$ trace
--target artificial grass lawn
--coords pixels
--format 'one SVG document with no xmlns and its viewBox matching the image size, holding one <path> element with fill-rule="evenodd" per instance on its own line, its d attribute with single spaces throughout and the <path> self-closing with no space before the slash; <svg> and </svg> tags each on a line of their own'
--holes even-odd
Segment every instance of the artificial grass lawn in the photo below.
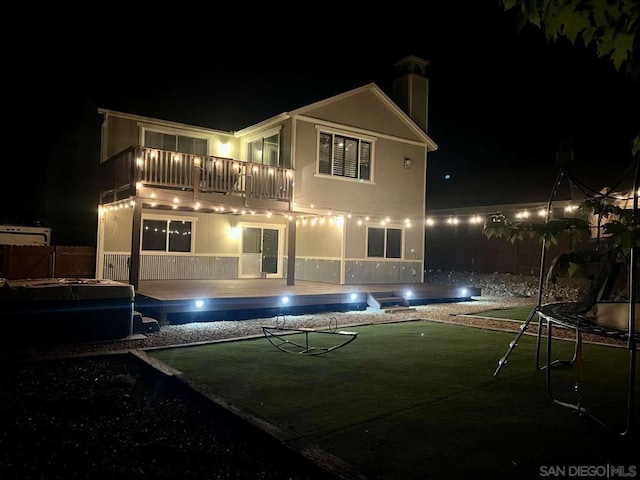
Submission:
<svg viewBox="0 0 640 480">
<path fill-rule="evenodd" d="M 526 321 L 530 313 L 535 306 L 535 305 L 526 306 L 501 309 L 496 309 L 483 311 L 473 314 L 475 316 L 503 319 L 507 319 L 517 321 Z M 538 318 L 537 315 L 532 319 L 537 322 Z"/>
<path fill-rule="evenodd" d="M 349 463 L 369 479 L 483 478 L 539 478 L 540 469 L 553 465 L 633 465 L 639 444 L 632 445 L 632 439 L 609 432 L 593 422 L 553 403 L 545 394 L 544 373 L 535 370 L 535 337 L 524 336 L 497 377 L 492 377 L 500 357 L 504 355 L 514 334 L 427 321 L 413 321 L 348 328 L 359 332 L 357 339 L 346 347 L 320 356 L 301 356 L 281 352 L 263 338 L 198 346 L 149 351 L 151 356 L 183 372 L 186 379 L 206 393 L 223 397 L 226 401 L 291 434 L 287 442 L 294 447 L 300 437 Z M 621 430 L 625 421 L 628 351 L 618 348 L 584 344 L 581 379 L 584 394 L 583 405 Z M 554 393 L 564 400 L 575 401 L 575 370 L 567 367 L 552 370 Z M 571 358 L 574 343 L 557 339 L 553 344 L 554 357 Z"/>
</svg>

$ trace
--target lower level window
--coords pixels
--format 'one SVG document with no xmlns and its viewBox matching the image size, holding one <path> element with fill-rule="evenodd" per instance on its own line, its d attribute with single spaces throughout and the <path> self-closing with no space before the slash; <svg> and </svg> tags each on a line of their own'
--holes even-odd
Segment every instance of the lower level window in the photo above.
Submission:
<svg viewBox="0 0 640 480">
<path fill-rule="evenodd" d="M 367 238 L 367 257 L 390 258 L 402 258 L 402 240 L 403 230 L 395 228 L 383 228 L 369 227 Z"/>
<path fill-rule="evenodd" d="M 192 226 L 192 222 L 183 220 L 161 220 L 143 219 L 142 244 L 142 251 L 191 252 Z"/>
</svg>

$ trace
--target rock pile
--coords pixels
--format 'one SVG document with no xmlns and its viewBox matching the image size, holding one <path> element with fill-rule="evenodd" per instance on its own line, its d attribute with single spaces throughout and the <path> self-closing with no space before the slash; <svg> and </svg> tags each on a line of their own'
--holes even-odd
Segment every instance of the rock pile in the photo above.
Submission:
<svg viewBox="0 0 640 480">
<path fill-rule="evenodd" d="M 425 275 L 425 282 L 441 285 L 466 286 L 480 287 L 482 296 L 497 297 L 526 297 L 537 298 L 539 290 L 539 276 L 504 273 L 485 273 L 435 270 L 428 270 Z M 580 299 L 588 286 L 588 281 L 584 278 L 560 278 L 555 285 L 543 283 L 543 298 L 547 301 L 576 301 Z"/>
</svg>

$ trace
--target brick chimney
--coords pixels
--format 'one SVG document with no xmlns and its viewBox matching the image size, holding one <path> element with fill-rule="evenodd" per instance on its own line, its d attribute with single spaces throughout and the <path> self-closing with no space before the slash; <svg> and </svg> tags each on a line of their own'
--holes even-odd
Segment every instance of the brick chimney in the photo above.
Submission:
<svg viewBox="0 0 640 480">
<path fill-rule="evenodd" d="M 426 75 L 426 68 L 429 62 L 420 58 L 413 56 L 408 56 L 399 61 L 394 64 L 395 70 L 395 76 L 392 86 L 392 95 L 395 102 L 423 131 L 427 132 L 428 120 L 428 84 L 429 80 Z"/>
</svg>

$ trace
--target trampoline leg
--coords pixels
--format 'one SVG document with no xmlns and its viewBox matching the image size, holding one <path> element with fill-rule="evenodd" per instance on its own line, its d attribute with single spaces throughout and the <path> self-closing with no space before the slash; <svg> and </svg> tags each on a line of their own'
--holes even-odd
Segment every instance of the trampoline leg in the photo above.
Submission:
<svg viewBox="0 0 640 480">
<path fill-rule="evenodd" d="M 548 366 L 549 364 L 552 353 L 552 344 L 551 340 L 552 336 L 552 326 L 551 322 L 547 319 L 547 334 L 546 357 L 546 362 Z M 546 392 L 548 397 L 554 401 L 551 391 L 551 368 L 546 368 L 545 377 Z"/>
<path fill-rule="evenodd" d="M 626 436 L 631 435 L 633 429 L 634 415 L 635 387 L 636 357 L 636 345 L 632 338 L 630 341 L 630 358 L 629 373 L 628 386 L 627 409 L 626 429 L 620 434 Z"/>
<path fill-rule="evenodd" d="M 528 327 L 531 321 L 538 310 L 539 305 L 531 310 L 527 319 L 520 327 L 520 331 L 516 335 L 514 339 L 509 343 L 509 347 L 506 353 L 498 362 L 498 366 L 494 372 L 493 376 L 496 377 L 500 370 L 507 362 L 509 357 L 513 351 L 517 346 L 519 341 Z M 540 329 L 540 324 L 541 320 L 539 318 L 538 334 L 539 336 Z M 539 337 L 538 338 L 538 346 L 539 344 Z M 537 363 L 537 356 L 536 361 Z"/>
<path fill-rule="evenodd" d="M 540 350 L 542 334 L 542 319 L 539 315 L 538 322 L 538 329 L 536 337 L 536 347 L 535 364 L 537 372 L 538 371 L 542 370 L 546 367 L 540 367 Z M 550 341 L 549 339 L 550 335 L 548 335 L 547 344 L 547 365 L 550 357 L 550 351 L 549 349 L 550 345 Z M 549 332 L 549 325 L 547 321 L 547 332 Z"/>
<path fill-rule="evenodd" d="M 580 415 L 585 415 L 606 429 L 610 429 L 610 426 L 589 412 L 583 407 L 580 405 L 580 401 L 576 404 L 571 403 L 559 400 L 554 397 L 552 393 L 551 383 L 551 374 L 552 368 L 546 368 L 545 377 L 545 383 L 547 396 L 556 404 L 570 409 L 576 411 Z M 547 364 L 549 367 L 554 364 L 551 360 L 552 353 L 552 349 L 551 345 L 552 341 L 552 321 L 547 318 L 547 344 L 546 348 L 547 360 Z M 581 354 L 581 337 L 578 337 L 576 344 L 576 355 L 578 358 Z"/>
<path fill-rule="evenodd" d="M 540 367 L 540 354 L 541 346 L 540 348 L 542 333 L 542 319 L 539 317 L 538 325 L 538 329 L 536 347 L 536 369 L 539 371 L 547 369 L 547 366 L 566 365 L 570 365 L 574 364 L 578 356 L 578 353 L 581 347 L 581 332 L 576 328 L 576 339 L 573 356 L 570 360 L 563 360 L 559 359 L 551 360 L 549 354 L 547 357 L 547 364 Z M 551 335 L 548 332 L 547 338 L 548 338 L 547 342 L 550 342 Z M 547 329 L 550 329 L 550 324 L 547 320 Z"/>
</svg>

